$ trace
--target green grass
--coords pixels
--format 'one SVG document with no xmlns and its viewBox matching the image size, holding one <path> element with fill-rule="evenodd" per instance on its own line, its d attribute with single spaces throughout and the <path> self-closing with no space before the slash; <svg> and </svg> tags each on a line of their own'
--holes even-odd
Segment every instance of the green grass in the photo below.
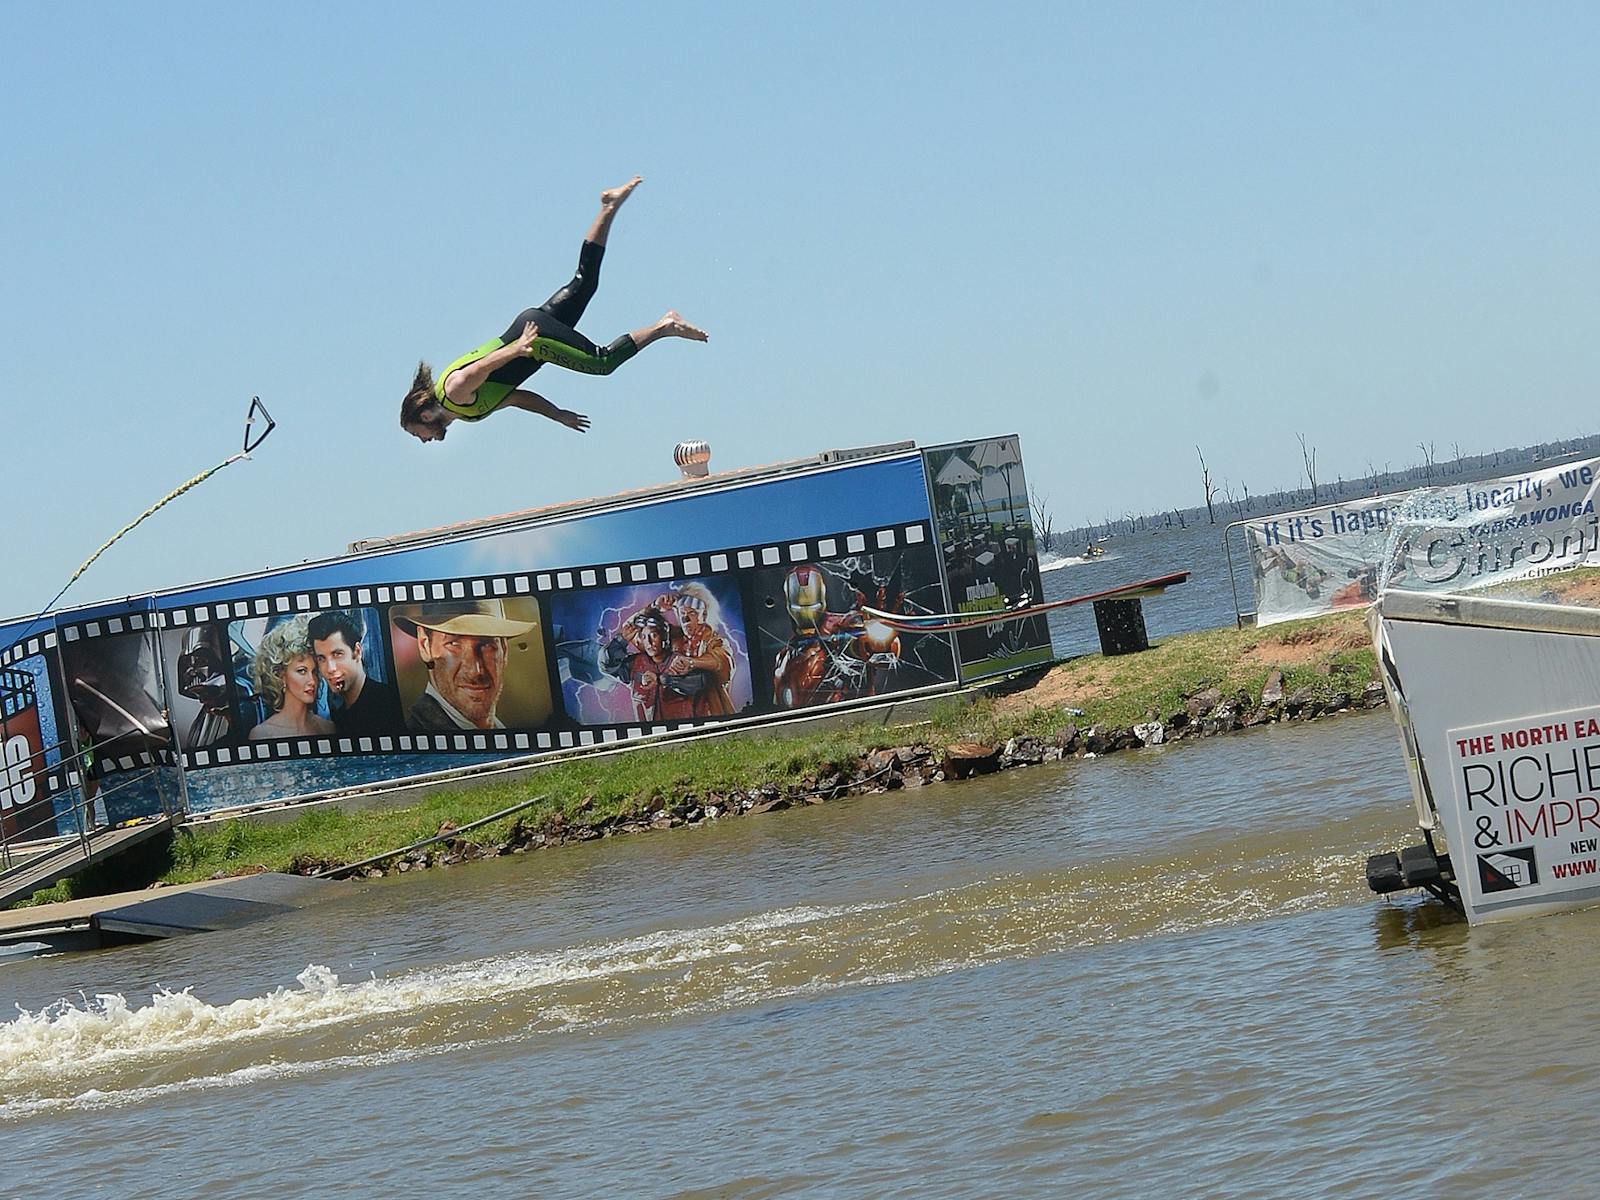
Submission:
<svg viewBox="0 0 1600 1200">
<path fill-rule="evenodd" d="M 1285 696 L 1308 686 L 1323 700 L 1340 690 L 1357 694 L 1377 677 L 1377 662 L 1365 624 L 1365 612 L 1350 612 L 1256 629 L 1222 629 L 1173 637 L 1143 653 L 1108 659 L 1093 655 L 1059 666 L 1050 681 L 1060 687 L 1075 687 L 1086 694 L 1077 704 L 1087 714 L 1078 722 L 1102 722 L 1122 726 L 1145 720 L 1152 714 L 1162 719 L 1183 708 L 1184 698 L 1213 686 L 1229 697 L 1241 694 L 1254 704 L 1273 669 L 1282 669 Z"/>
<path fill-rule="evenodd" d="M 1051 737 L 1067 722 L 1121 726 L 1182 710 L 1185 697 L 1211 686 L 1254 702 L 1277 660 L 1306 659 L 1284 669 L 1285 694 L 1309 684 L 1323 698 L 1340 689 L 1355 695 L 1376 676 L 1374 655 L 1364 636 L 1363 614 L 1351 613 L 1258 630 L 1219 630 L 1174 637 L 1144 653 L 1108 659 L 1093 655 L 1060 665 L 1032 689 L 972 701 L 953 697 L 936 703 L 916 725 L 883 727 L 869 714 L 861 723 L 796 735 L 755 732 L 600 757 L 574 758 L 503 782 L 434 793 L 414 805 L 396 809 L 344 811 L 329 807 L 309 810 L 292 820 L 272 823 L 244 819 L 182 827 L 169 842 L 123 857 L 35 895 L 33 903 L 95 895 L 154 882 L 181 883 L 258 870 L 297 870 L 312 864 L 349 864 L 433 836 L 447 820 L 460 826 L 535 796 L 540 803 L 468 835 L 481 845 L 504 841 L 516 820 L 537 831 L 644 816 L 683 805 L 684 797 L 799 785 L 857 773 L 861 756 L 877 748 L 920 743 L 938 750 L 956 740 L 998 744 L 1013 736 Z M 1083 708 L 1084 716 L 1068 716 L 1064 707 Z"/>
</svg>

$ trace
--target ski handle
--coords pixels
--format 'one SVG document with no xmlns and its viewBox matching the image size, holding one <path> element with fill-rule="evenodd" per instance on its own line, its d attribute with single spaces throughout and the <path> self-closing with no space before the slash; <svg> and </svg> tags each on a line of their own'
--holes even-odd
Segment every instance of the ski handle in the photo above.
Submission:
<svg viewBox="0 0 1600 1200">
<path fill-rule="evenodd" d="M 260 446 L 275 427 L 275 421 L 258 396 L 253 396 L 245 424 L 242 454 L 248 455 Z M 252 430 L 258 414 L 265 420 L 265 427 L 259 434 L 252 437 Z"/>
</svg>

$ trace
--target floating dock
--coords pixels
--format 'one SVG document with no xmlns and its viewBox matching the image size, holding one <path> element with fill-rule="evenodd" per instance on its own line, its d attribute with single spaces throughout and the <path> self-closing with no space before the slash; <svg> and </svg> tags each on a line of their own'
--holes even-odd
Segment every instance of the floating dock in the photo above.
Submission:
<svg viewBox="0 0 1600 1200">
<path fill-rule="evenodd" d="M 234 928 L 305 907 L 335 885 L 319 879 L 275 873 L 260 874 L 0 911 L 0 947 L 39 943 L 56 950 L 80 950 Z"/>
</svg>

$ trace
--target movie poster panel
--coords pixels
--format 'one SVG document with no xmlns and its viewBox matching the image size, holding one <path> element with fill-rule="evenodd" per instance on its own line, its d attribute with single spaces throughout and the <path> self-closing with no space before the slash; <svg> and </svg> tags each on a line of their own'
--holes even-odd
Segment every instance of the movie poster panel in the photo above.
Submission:
<svg viewBox="0 0 1600 1200">
<path fill-rule="evenodd" d="M 1040 601 L 1044 595 L 1018 438 L 1008 436 L 926 450 L 924 456 L 940 546 L 954 612 L 976 614 Z M 1049 661 L 1053 655 L 1047 622 L 1042 616 L 980 627 L 956 635 L 963 681 Z"/>
<path fill-rule="evenodd" d="M 43 656 L 34 656 L 0 670 L 0 829 L 8 841 L 26 841 L 56 836 L 57 828 L 44 767 L 53 757 L 46 754 L 54 742 L 55 718 L 48 688 L 48 676 Z"/>
<path fill-rule="evenodd" d="M 158 671 L 158 642 L 154 632 L 136 632 L 63 641 L 61 651 L 67 693 L 77 724 L 81 748 L 87 752 L 92 747 L 97 774 L 108 774 L 132 759 L 169 749 L 171 733 Z"/>
<path fill-rule="evenodd" d="M 554 707 L 537 598 L 528 596 L 503 599 L 470 599 L 399 604 L 389 609 L 393 654 L 405 732 L 427 734 L 510 729 L 535 730 L 549 723 Z"/>
<path fill-rule="evenodd" d="M 333 609 L 311 614 L 306 630 L 331 719 L 340 738 L 360 739 L 398 734 L 404 727 L 403 714 L 385 637 L 387 624 L 375 608 Z"/>
<path fill-rule="evenodd" d="M 241 741 L 232 681 L 233 659 L 226 623 L 215 622 L 167 630 L 160 635 L 166 677 L 169 685 L 171 722 L 181 751 L 189 751 Z"/>
<path fill-rule="evenodd" d="M 563 703 L 567 714 L 581 725 L 598 726 L 719 718 L 748 714 L 753 709 L 754 691 L 738 584 L 732 575 L 679 582 L 625 585 L 558 594 L 549 599 Z"/>
<path fill-rule="evenodd" d="M 904 615 L 940 612 L 942 596 L 934 550 L 927 543 L 759 569 L 747 574 L 747 607 L 754 640 L 751 657 L 757 673 L 757 695 L 762 708 L 781 711 L 856 700 L 954 680 L 955 670 L 949 635 L 900 632 L 862 612 L 864 606 Z"/>
<path fill-rule="evenodd" d="M 396 735 L 404 731 L 399 699 L 384 640 L 385 621 L 374 607 L 291 614 L 234 621 L 227 626 L 227 675 L 234 694 L 233 719 L 225 732 L 214 728 L 212 738 L 195 746 L 297 739 Z M 186 678 L 181 659 L 175 681 L 179 690 L 203 668 L 196 666 Z M 208 646 L 210 638 L 196 639 Z"/>
</svg>

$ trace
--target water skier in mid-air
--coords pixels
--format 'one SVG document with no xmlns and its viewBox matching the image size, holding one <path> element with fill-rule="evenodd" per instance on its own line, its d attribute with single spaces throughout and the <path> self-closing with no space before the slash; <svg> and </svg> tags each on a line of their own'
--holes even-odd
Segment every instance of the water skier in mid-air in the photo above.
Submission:
<svg viewBox="0 0 1600 1200">
<path fill-rule="evenodd" d="M 401 407 L 401 427 L 425 443 L 444 439 L 448 426 L 456 420 L 477 421 L 502 408 L 518 408 L 547 417 L 582 433 L 591 425 L 588 416 L 561 408 L 520 385 L 546 362 L 585 374 L 608 375 L 650 343 L 666 336 L 705 342 L 708 335 L 671 310 L 653 324 L 621 336 L 602 349 L 574 328 L 594 294 L 609 229 L 617 211 L 642 179 L 636 176 L 623 185 L 602 191 L 600 211 L 585 237 L 574 277 L 543 304 L 520 312 L 503 334 L 450 363 L 436 382 L 429 364 L 421 362 Z"/>
</svg>

